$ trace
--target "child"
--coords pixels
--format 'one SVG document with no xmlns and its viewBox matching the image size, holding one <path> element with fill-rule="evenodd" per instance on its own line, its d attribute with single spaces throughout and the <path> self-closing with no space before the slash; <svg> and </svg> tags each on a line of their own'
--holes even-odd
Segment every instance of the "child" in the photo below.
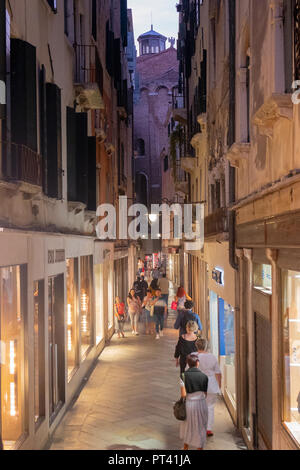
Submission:
<svg viewBox="0 0 300 470">
<path fill-rule="evenodd" d="M 126 305 L 122 302 L 120 302 L 120 298 L 118 297 L 116 297 L 115 306 L 115 314 L 117 318 L 118 322 L 118 338 L 122 337 L 125 338 L 124 331 L 124 327 L 126 319 L 125 306 Z"/>
</svg>

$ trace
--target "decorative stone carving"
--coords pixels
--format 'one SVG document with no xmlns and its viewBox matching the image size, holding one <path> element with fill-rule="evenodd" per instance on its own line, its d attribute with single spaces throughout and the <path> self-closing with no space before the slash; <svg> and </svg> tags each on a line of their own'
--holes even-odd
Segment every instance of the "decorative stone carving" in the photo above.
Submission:
<svg viewBox="0 0 300 470">
<path fill-rule="evenodd" d="M 293 114 L 293 105 L 290 94 L 273 94 L 259 109 L 256 113 L 253 118 L 253 125 L 257 126 L 261 134 L 266 135 L 269 137 L 273 137 L 273 129 L 275 124 L 281 119 L 287 119 L 292 122 Z"/>
<path fill-rule="evenodd" d="M 249 158 L 250 148 L 251 148 L 250 143 L 234 143 L 230 148 L 226 155 L 227 160 L 229 160 L 230 164 L 234 167 L 239 168 L 240 162 L 242 160 L 246 160 Z"/>
</svg>

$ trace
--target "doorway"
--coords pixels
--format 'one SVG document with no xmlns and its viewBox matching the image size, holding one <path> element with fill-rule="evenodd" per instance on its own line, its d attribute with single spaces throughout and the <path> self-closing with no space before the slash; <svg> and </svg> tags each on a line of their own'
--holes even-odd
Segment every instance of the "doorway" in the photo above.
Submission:
<svg viewBox="0 0 300 470">
<path fill-rule="evenodd" d="M 49 411 L 50 423 L 53 421 L 65 400 L 65 357 L 64 336 L 65 332 L 64 323 L 64 274 L 48 278 L 48 335 L 49 357 Z"/>
<path fill-rule="evenodd" d="M 256 395 L 255 440 L 254 444 L 257 449 L 272 449 L 272 346 L 271 323 L 268 319 L 259 313 L 255 313 L 255 356 L 256 378 Z"/>
</svg>

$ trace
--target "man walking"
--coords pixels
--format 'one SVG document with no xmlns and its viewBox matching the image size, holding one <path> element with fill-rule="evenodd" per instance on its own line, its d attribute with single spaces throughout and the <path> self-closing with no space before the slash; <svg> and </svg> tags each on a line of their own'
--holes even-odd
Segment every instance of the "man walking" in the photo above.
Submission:
<svg viewBox="0 0 300 470">
<path fill-rule="evenodd" d="M 140 298 L 141 302 L 143 302 L 145 295 L 143 295 L 143 289 L 142 282 L 140 276 L 137 276 L 137 278 L 133 285 L 133 288 L 135 292 L 135 295 Z"/>
<path fill-rule="evenodd" d="M 156 296 L 153 300 L 152 304 L 154 307 L 154 317 L 156 321 L 156 338 L 157 340 L 161 337 L 163 336 L 165 314 L 167 310 L 167 306 L 164 299 L 162 297 L 160 288 L 159 290 L 158 288 L 156 292 Z"/>
<path fill-rule="evenodd" d="M 203 327 L 199 316 L 193 311 L 194 305 L 195 304 L 191 301 L 187 300 L 184 305 L 184 310 L 181 310 L 177 317 L 176 321 L 174 325 L 174 329 L 179 329 L 179 335 L 180 337 L 185 334 L 187 333 L 186 328 L 188 321 L 192 321 L 196 322 L 199 328 L 199 332 L 203 331 Z"/>
</svg>

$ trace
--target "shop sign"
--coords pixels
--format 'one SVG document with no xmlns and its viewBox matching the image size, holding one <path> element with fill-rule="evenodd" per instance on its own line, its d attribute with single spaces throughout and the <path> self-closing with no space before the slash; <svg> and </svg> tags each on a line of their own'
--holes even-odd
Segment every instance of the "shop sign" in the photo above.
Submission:
<svg viewBox="0 0 300 470">
<path fill-rule="evenodd" d="M 218 284 L 223 286 L 224 284 L 224 271 L 222 269 L 216 268 L 212 270 L 212 279 Z"/>
</svg>

